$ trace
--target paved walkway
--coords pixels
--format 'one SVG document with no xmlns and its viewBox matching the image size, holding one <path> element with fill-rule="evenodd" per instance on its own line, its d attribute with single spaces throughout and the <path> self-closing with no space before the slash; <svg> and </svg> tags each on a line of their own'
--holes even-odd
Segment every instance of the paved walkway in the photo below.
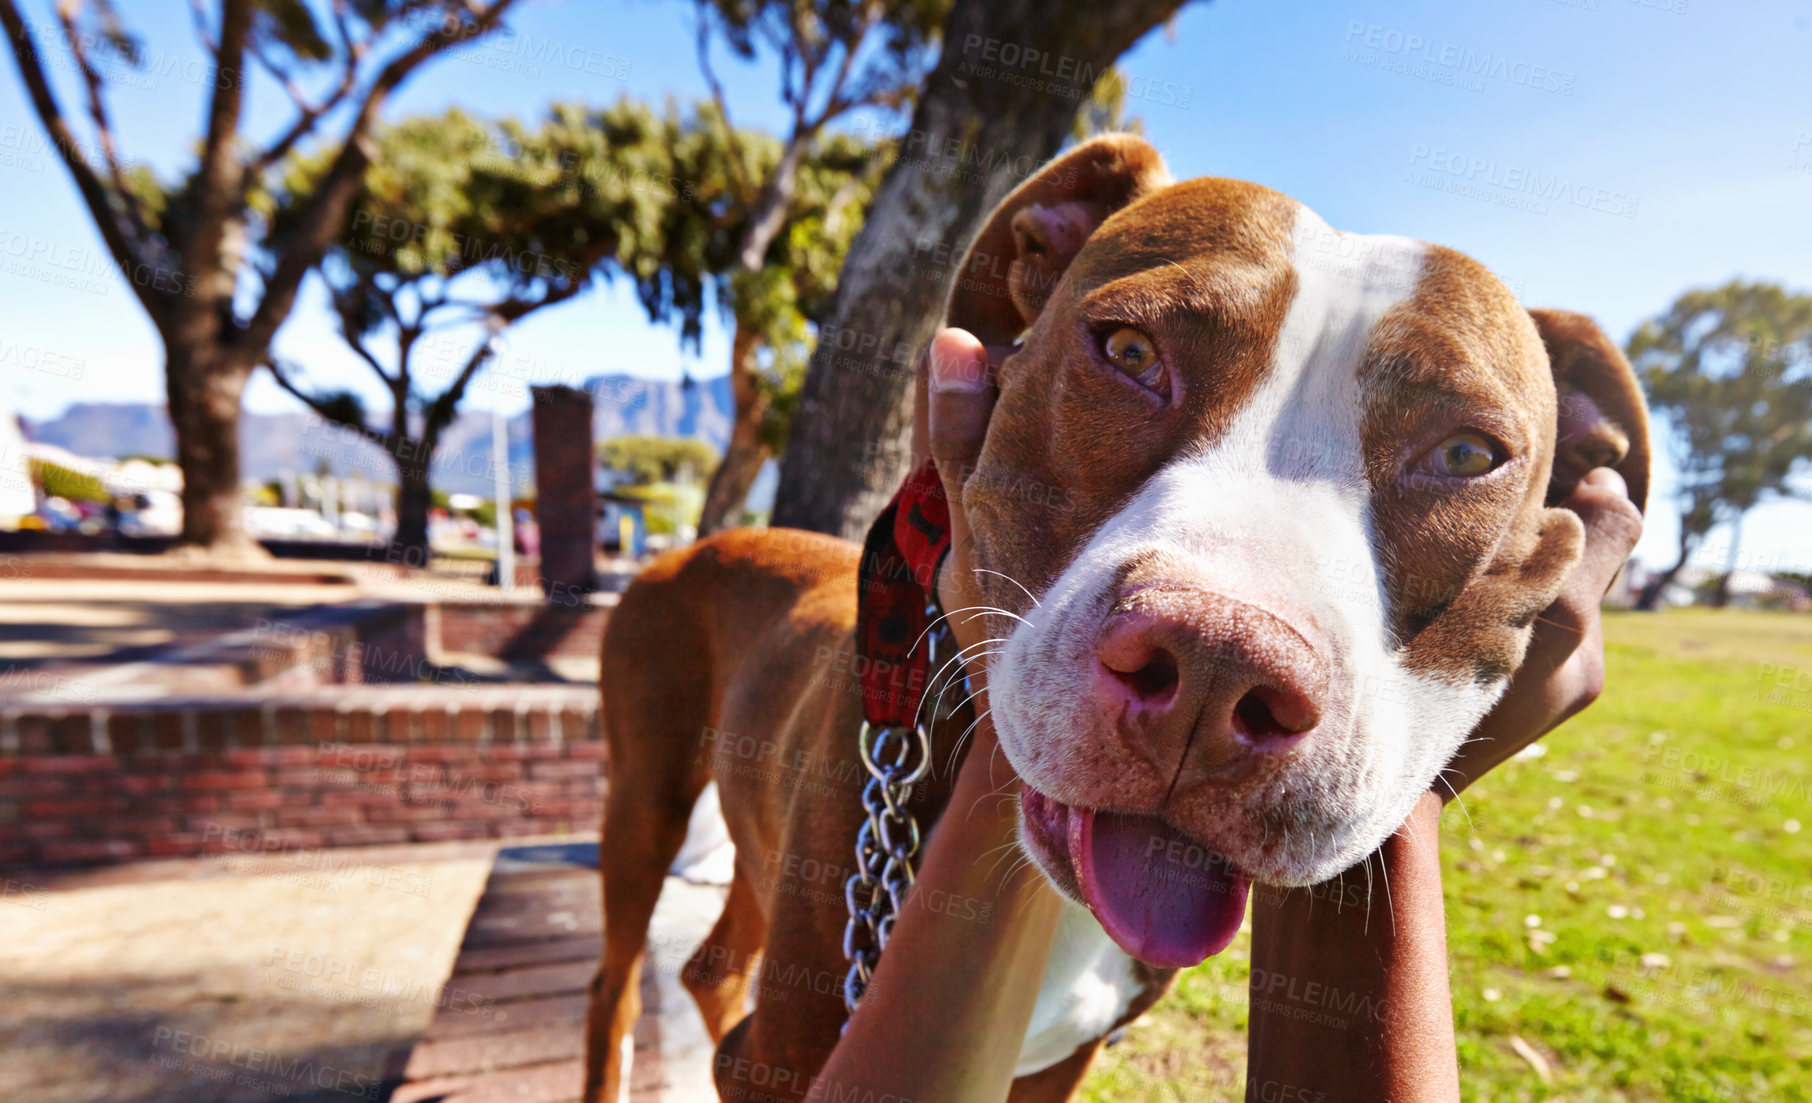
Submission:
<svg viewBox="0 0 1812 1103">
<path fill-rule="evenodd" d="M 118 580 L 45 579 L 32 576 L 29 561 L 16 574 L 0 576 L 0 672 L 33 669 L 55 663 L 103 664 L 135 661 L 163 649 L 197 644 L 231 631 L 253 628 L 261 619 L 278 619 L 308 607 L 352 600 L 361 591 L 352 584 L 323 584 L 305 576 L 296 584 L 256 584 L 161 582 Z"/>
<path fill-rule="evenodd" d="M 10 871 L 0 898 L 0 1099 L 8 1103 L 346 1103 L 379 1090 L 439 1011 L 439 996 L 493 864 L 497 841 L 283 852 L 135 863 L 84 871 Z"/>
<path fill-rule="evenodd" d="M 580 1097 L 586 988 L 596 968 L 601 945 L 601 920 L 594 843 L 515 848 L 501 853 L 477 905 L 427 1035 L 410 1054 L 392 1103 L 568 1103 Z M 692 1000 L 679 983 L 679 973 L 722 909 L 726 889 L 669 877 L 656 910 L 641 990 L 643 1012 L 636 1029 L 627 1103 L 705 1103 L 716 1099 L 709 1076 L 712 1046 Z"/>
</svg>

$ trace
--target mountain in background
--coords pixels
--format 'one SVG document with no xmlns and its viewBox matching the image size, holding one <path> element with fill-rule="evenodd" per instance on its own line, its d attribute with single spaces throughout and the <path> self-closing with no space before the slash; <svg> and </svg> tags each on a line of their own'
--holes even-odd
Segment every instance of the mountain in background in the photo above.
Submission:
<svg viewBox="0 0 1812 1103">
<path fill-rule="evenodd" d="M 591 378 L 584 384 L 594 400 L 594 439 L 599 442 L 622 436 L 697 437 L 721 452 L 729 439 L 734 403 L 726 375 L 688 384 L 613 374 Z M 307 411 L 272 415 L 241 413 L 240 444 L 243 478 L 266 481 L 286 472 L 314 472 L 324 465 L 335 475 L 362 474 L 378 483 L 394 483 L 393 466 L 380 450 Z M 145 403 L 76 403 L 55 419 L 26 422 L 27 438 L 65 448 L 81 456 L 121 458 L 131 456 L 174 458 L 174 438 L 164 406 Z M 464 412 L 444 431 L 435 462 L 433 486 L 449 493 L 490 494 L 493 488 L 490 413 Z M 510 419 L 510 470 L 513 484 L 522 490 L 533 484 L 532 413 L 525 411 Z"/>
<path fill-rule="evenodd" d="M 164 405 L 143 403 L 74 403 L 57 419 L 36 422 L 22 419 L 27 439 L 57 445 L 79 455 L 116 458 L 139 456 L 158 458 L 174 458 L 174 436 Z"/>
</svg>

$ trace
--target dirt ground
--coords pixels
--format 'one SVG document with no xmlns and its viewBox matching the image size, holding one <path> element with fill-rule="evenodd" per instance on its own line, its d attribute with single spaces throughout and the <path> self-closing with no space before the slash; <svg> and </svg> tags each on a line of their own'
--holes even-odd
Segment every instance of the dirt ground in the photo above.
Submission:
<svg viewBox="0 0 1812 1103">
<path fill-rule="evenodd" d="M 11 1103 L 222 1103 L 347 1101 L 380 1098 L 387 1069 L 425 1030 L 490 867 L 492 845 L 438 845 L 318 852 L 309 863 L 249 865 L 246 858 L 153 863 L 60 880 L 15 877 L 0 898 L 0 1096 Z"/>
</svg>

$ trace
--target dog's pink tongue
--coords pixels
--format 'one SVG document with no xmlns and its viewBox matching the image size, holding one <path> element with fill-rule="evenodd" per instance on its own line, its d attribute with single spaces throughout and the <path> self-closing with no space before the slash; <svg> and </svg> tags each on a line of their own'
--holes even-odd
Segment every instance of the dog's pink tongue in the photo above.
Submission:
<svg viewBox="0 0 1812 1103">
<path fill-rule="evenodd" d="M 1071 856 L 1084 899 L 1109 936 L 1129 955 L 1158 967 L 1190 967 L 1223 950 L 1237 933 L 1245 911 L 1248 882 L 1231 874 L 1219 860 L 1158 817 L 1126 815 L 1071 808 L 1069 814 Z"/>
</svg>

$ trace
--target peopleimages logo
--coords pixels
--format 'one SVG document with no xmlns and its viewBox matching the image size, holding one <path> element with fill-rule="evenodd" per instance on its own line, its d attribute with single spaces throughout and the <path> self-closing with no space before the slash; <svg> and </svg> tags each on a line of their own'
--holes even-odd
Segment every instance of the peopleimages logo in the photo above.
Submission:
<svg viewBox="0 0 1812 1103">
<path fill-rule="evenodd" d="M 25 344 L 15 339 L 0 336 L 0 365 L 12 365 L 24 370 L 37 371 L 45 374 L 76 381 L 81 380 L 85 372 L 85 358 L 33 345 Z"/>
<path fill-rule="evenodd" d="M 1446 190 L 1496 188 L 1496 194 L 1516 198 L 1535 213 L 1547 213 L 1546 203 L 1559 203 L 1627 218 L 1635 218 L 1639 211 L 1639 199 L 1610 189 L 1574 180 L 1564 175 L 1548 173 L 1492 158 L 1468 156 L 1459 152 L 1418 143 L 1413 146 L 1411 182 L 1432 186 L 1428 177 L 1417 177 L 1415 170 L 1423 170 Z"/>
<path fill-rule="evenodd" d="M 958 68 L 960 74 L 987 79 L 996 79 L 1077 100 L 1084 98 L 1107 70 L 1108 66 L 1014 42 L 970 33 L 964 40 L 963 53 L 966 59 Z M 1193 95 L 1192 86 L 1144 77 L 1137 74 L 1122 73 L 1126 98 L 1182 108 L 1188 108 Z"/>
<path fill-rule="evenodd" d="M 1493 79 L 1533 90 L 1571 96 L 1574 90 L 1575 74 L 1530 61 L 1514 59 L 1491 51 L 1480 51 L 1457 43 L 1440 41 L 1422 35 L 1358 21 L 1349 21 L 1345 37 L 1349 60 L 1360 61 L 1365 59 L 1349 53 L 1356 48 L 1366 49 L 1469 79 L 1458 83 L 1475 91 L 1482 89 L 1482 79 Z"/>
<path fill-rule="evenodd" d="M 1792 157 L 1789 162 L 1789 170 L 1794 171 L 1812 173 L 1812 130 L 1801 130 L 1796 134 L 1792 149 Z"/>
</svg>

